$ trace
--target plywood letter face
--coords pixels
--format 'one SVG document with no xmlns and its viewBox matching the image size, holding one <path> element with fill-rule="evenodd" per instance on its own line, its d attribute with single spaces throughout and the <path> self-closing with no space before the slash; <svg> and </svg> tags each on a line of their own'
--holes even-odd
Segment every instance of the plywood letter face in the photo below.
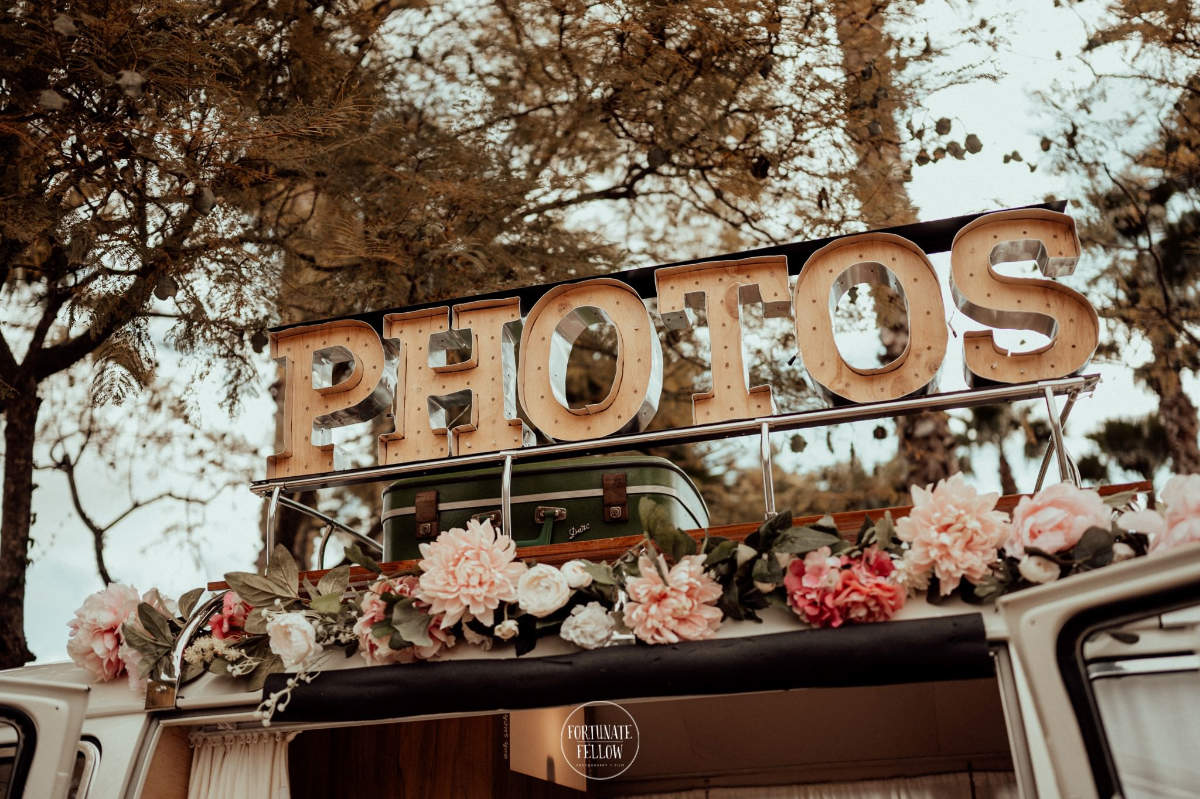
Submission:
<svg viewBox="0 0 1200 799">
<path fill-rule="evenodd" d="M 369 420 L 386 408 L 385 350 L 375 330 L 366 323 L 346 320 L 287 329 L 270 335 L 271 357 L 282 361 L 284 390 L 281 451 L 268 458 L 267 478 L 272 479 L 334 471 L 334 448 L 329 431 L 334 427 Z M 331 378 L 334 369 L 350 365 L 350 373 L 335 384 L 324 386 L 314 385 L 314 369 Z"/>
<path fill-rule="evenodd" d="M 812 254 L 800 272 L 795 289 L 794 306 L 797 342 L 806 370 L 831 395 L 858 403 L 892 400 L 930 389 L 946 353 L 948 333 L 938 276 L 923 251 L 909 240 L 887 233 L 870 233 L 839 239 Z M 840 297 L 855 283 L 887 284 L 906 301 L 909 339 L 905 350 L 891 362 L 879 368 L 862 369 L 851 366 L 842 357 L 834 338 L 833 315 Z"/>
<path fill-rule="evenodd" d="M 975 384 L 975 378 L 1009 384 L 1064 377 L 1078 372 L 1089 362 L 1098 344 L 1099 328 L 1098 315 L 1084 296 L 1052 280 L 1004 276 L 995 271 L 996 264 L 1033 259 L 1046 277 L 1072 274 L 1081 251 L 1073 220 L 1069 215 L 1037 209 L 996 212 L 977 219 L 958 231 L 951 249 L 951 288 L 958 308 L 969 317 L 990 327 L 1034 330 L 1051 338 L 1050 343 L 1034 352 L 1010 353 L 997 347 L 991 331 L 972 331 L 964 334 L 964 352 L 968 383 Z"/>
<path fill-rule="evenodd" d="M 790 304 L 786 257 L 772 256 L 735 261 L 711 262 L 658 269 L 655 275 L 659 311 L 668 329 L 688 330 L 695 324 L 690 311 L 705 307 L 710 338 L 712 391 L 693 394 L 693 421 L 698 424 L 766 416 L 774 412 L 770 385 L 750 386 L 742 348 L 741 305 L 750 302 L 762 302 L 765 317 L 787 316 Z"/>
<path fill-rule="evenodd" d="M 512 387 L 515 348 L 504 326 L 520 319 L 518 298 L 474 302 L 453 307 L 454 327 L 449 326 L 450 309 L 446 306 L 384 316 L 384 338 L 398 340 L 400 347 L 393 412 L 396 431 L 379 436 L 380 464 L 394 464 L 473 453 L 490 452 L 522 446 L 524 428 L 518 416 Z M 460 342 L 470 355 L 455 364 L 444 356 L 445 352 L 460 348 Z M 457 415 L 469 402 L 470 414 Z"/>
<path fill-rule="evenodd" d="M 644 429 L 656 412 L 662 384 L 662 355 L 657 333 L 641 298 L 629 286 L 614 279 L 602 278 L 550 289 L 531 309 L 522 332 L 518 370 L 519 397 L 531 423 L 552 440 L 571 441 L 594 439 L 631 429 Z M 616 369 L 611 389 L 602 401 L 574 409 L 567 406 L 565 390 L 566 365 L 574 340 L 592 321 L 605 320 L 615 328 L 617 343 Z"/>
</svg>

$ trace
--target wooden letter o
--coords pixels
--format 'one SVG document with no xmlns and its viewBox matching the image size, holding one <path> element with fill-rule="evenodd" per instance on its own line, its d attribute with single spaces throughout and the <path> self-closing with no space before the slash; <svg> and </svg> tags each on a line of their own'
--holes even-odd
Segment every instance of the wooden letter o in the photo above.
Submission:
<svg viewBox="0 0 1200 799">
<path fill-rule="evenodd" d="M 552 440 L 574 441 L 598 438 L 624 431 L 644 429 L 656 413 L 662 385 L 662 353 L 655 328 L 641 297 L 625 284 L 613 279 L 601 278 L 554 288 L 542 297 L 529 312 L 522 331 L 518 368 L 518 394 L 528 417 L 535 427 Z M 601 311 L 615 328 L 617 339 L 616 369 L 610 393 L 600 402 L 572 410 L 563 404 L 561 382 L 574 337 L 582 328 L 580 312 Z M 560 324 L 565 322 L 566 333 L 560 332 Z"/>
<path fill-rule="evenodd" d="M 924 252 L 912 242 L 890 233 L 869 233 L 836 240 L 811 255 L 800 272 L 795 289 L 794 304 L 797 344 L 806 370 L 826 392 L 844 400 L 860 403 L 897 399 L 930 389 L 946 353 L 948 333 L 939 282 L 935 271 Z M 895 360 L 879 368 L 859 369 L 846 363 L 836 346 L 832 317 L 838 301 L 849 287 L 861 282 L 889 284 L 906 301 L 909 335 L 907 347 Z"/>
</svg>

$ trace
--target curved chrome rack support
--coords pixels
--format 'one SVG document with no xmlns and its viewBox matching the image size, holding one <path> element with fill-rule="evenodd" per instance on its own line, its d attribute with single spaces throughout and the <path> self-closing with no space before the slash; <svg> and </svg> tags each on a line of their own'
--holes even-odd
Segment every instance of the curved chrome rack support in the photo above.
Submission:
<svg viewBox="0 0 1200 799">
<path fill-rule="evenodd" d="M 147 685 L 144 709 L 151 710 L 173 709 L 176 705 L 177 695 L 184 664 L 184 653 L 191 644 L 193 639 L 220 607 L 221 607 L 226 590 L 215 594 L 195 609 L 181 631 L 170 657 L 169 673 L 153 675 Z"/>
</svg>

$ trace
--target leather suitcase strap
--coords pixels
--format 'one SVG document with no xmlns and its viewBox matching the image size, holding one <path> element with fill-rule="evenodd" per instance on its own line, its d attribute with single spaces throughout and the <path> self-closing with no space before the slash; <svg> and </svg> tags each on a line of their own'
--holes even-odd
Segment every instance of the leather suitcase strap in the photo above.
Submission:
<svg viewBox="0 0 1200 799">
<path fill-rule="evenodd" d="M 414 499 L 415 513 L 415 536 L 418 541 L 431 540 L 438 535 L 438 493 L 436 489 L 418 492 Z"/>
<path fill-rule="evenodd" d="M 603 520 L 607 523 L 619 523 L 628 521 L 629 517 L 627 494 L 627 478 L 625 473 L 604 473 L 602 477 L 603 499 Z"/>
</svg>

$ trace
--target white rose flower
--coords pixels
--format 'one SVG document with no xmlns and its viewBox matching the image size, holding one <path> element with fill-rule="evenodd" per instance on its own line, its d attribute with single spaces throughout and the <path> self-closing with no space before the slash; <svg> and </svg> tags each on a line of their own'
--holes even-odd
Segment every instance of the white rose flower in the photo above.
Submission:
<svg viewBox="0 0 1200 799">
<path fill-rule="evenodd" d="M 1018 569 L 1023 578 L 1031 582 L 1039 584 L 1051 582 L 1059 578 L 1061 572 L 1058 564 L 1047 558 L 1036 555 L 1026 555 L 1018 562 Z"/>
<path fill-rule="evenodd" d="M 576 559 L 566 562 L 561 568 L 562 573 L 566 579 L 568 586 L 573 589 L 583 588 L 589 586 L 593 581 L 593 576 L 585 569 L 585 561 Z"/>
<path fill-rule="evenodd" d="M 517 585 L 517 597 L 520 608 L 535 617 L 542 618 L 549 615 L 564 606 L 570 597 L 572 591 L 563 573 L 552 566 L 545 564 L 538 564 L 528 569 L 520 578 Z"/>
<path fill-rule="evenodd" d="M 517 621 L 513 619 L 508 619 L 503 621 L 494 628 L 493 633 L 496 638 L 505 641 L 510 640 L 518 634 L 519 628 Z"/>
<path fill-rule="evenodd" d="M 316 630 L 303 613 L 291 612 L 277 615 L 268 622 L 267 629 L 270 650 L 282 658 L 285 669 L 292 670 L 300 667 L 311 660 L 323 650 L 322 646 L 316 642 Z"/>
<path fill-rule="evenodd" d="M 753 581 L 753 585 L 763 594 L 770 594 L 777 586 L 773 583 L 758 581 Z"/>
<path fill-rule="evenodd" d="M 560 635 L 563 639 L 584 649 L 590 650 L 606 646 L 611 640 L 616 627 L 616 622 L 604 606 L 598 602 L 590 602 L 585 605 L 573 607 L 570 615 L 562 622 Z"/>
<path fill-rule="evenodd" d="M 1136 556 L 1135 550 L 1129 545 L 1123 542 L 1115 542 L 1112 547 L 1112 562 L 1116 563 L 1128 560 Z"/>
</svg>

